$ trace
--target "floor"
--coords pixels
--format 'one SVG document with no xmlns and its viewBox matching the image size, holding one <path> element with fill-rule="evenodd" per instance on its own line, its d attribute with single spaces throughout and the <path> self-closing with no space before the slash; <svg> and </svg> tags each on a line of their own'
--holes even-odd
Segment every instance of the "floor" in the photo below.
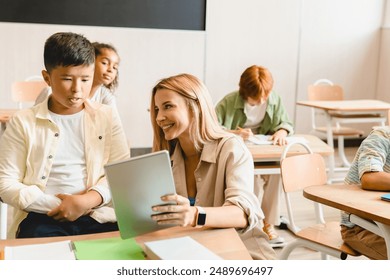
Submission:
<svg viewBox="0 0 390 280">
<path fill-rule="evenodd" d="M 301 193 L 297 193 L 292 196 L 292 201 L 300 201 L 299 205 L 300 207 L 297 211 L 296 216 L 296 222 L 302 227 L 315 223 L 314 217 L 311 217 L 312 202 L 303 197 Z M 308 249 L 302 248 L 297 248 L 290 254 L 289 259 L 294 260 L 320 260 L 321 258 L 320 253 Z M 328 221 L 339 221 L 339 210 L 325 206 L 324 209 L 324 218 Z M 293 234 L 288 230 L 276 228 L 280 236 L 284 237 L 287 242 L 294 240 Z M 351 161 L 355 154 L 357 148 L 346 148 L 346 152 L 347 158 Z M 284 200 L 283 200 L 281 212 L 282 216 L 287 217 L 285 205 Z M 357 260 L 368 259 L 365 257 L 350 257 L 349 255 L 348 259 L 350 260 L 359 259 Z M 282 248 L 274 248 L 277 254 L 280 254 Z M 9 206 L 8 214 L 10 218 L 12 215 L 12 210 Z M 345 173 L 338 173 L 338 176 L 343 177 Z M 336 151 L 336 162 L 338 161 L 337 150 Z M 331 260 L 336 258 L 330 257 Z M 12 219 L 8 219 L 9 222 Z"/>
</svg>

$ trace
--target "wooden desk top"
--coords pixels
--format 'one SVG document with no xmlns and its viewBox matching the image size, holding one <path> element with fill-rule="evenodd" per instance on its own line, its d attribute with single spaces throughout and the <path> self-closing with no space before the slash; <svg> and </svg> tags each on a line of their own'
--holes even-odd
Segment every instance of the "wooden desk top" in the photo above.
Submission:
<svg viewBox="0 0 390 280">
<path fill-rule="evenodd" d="M 379 198 L 387 192 L 372 191 L 364 190 L 358 185 L 331 184 L 333 185 L 312 186 L 305 188 L 303 192 L 303 196 L 309 199 L 347 212 L 366 219 L 380 222 L 384 224 L 390 225 L 390 202 L 383 201 Z"/>
<path fill-rule="evenodd" d="M 247 146 L 251 153 L 255 162 L 258 161 L 279 161 L 282 153 L 284 149 L 284 146 L 274 145 L 256 145 L 248 142 Z M 307 143 L 314 153 L 322 154 L 320 155 L 324 156 L 331 156 L 334 152 L 333 148 L 332 148 L 319 138 L 316 136 L 310 135 L 297 134 L 293 136 L 299 137 L 303 137 L 309 142 Z M 297 144 L 292 146 L 287 155 L 288 156 L 298 155 L 307 153 L 307 150 L 301 145 Z"/>
<path fill-rule="evenodd" d="M 390 103 L 378 100 L 373 100 L 369 99 L 365 100 L 361 99 L 362 100 L 350 100 L 328 101 L 299 101 L 295 104 L 327 110 L 344 111 L 349 111 L 351 112 L 356 111 L 371 111 L 390 110 Z"/>
<path fill-rule="evenodd" d="M 222 229 L 192 228 L 188 227 L 173 227 L 169 228 L 142 235 L 135 238 L 138 244 L 143 247 L 144 242 L 164 239 L 185 236 L 189 236 L 220 256 L 224 259 L 231 260 L 250 260 L 252 259 L 249 253 L 235 229 L 232 228 Z M 120 236 L 118 231 L 114 232 L 109 232 L 94 234 L 71 236 L 52 237 L 44 238 L 36 238 L 14 239 L 0 240 L 0 259 L 3 259 L 4 246 L 14 246 L 54 242 L 64 240 L 70 240 L 74 241 L 118 237 Z"/>
</svg>

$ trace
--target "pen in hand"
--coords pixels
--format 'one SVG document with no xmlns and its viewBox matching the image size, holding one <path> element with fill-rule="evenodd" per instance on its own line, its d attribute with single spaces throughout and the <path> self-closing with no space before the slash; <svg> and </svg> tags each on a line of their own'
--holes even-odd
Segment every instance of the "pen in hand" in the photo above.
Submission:
<svg viewBox="0 0 390 280">
<path fill-rule="evenodd" d="M 241 136 L 244 140 L 247 140 L 252 134 L 253 136 L 253 134 L 250 128 L 242 128 L 239 126 L 237 126 L 238 133 L 237 134 Z"/>
</svg>

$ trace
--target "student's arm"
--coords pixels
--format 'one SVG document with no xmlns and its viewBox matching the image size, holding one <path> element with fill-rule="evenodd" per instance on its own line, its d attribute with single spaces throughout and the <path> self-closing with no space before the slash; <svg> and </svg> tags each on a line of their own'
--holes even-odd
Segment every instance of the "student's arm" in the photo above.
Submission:
<svg viewBox="0 0 390 280">
<path fill-rule="evenodd" d="M 390 132 L 388 128 L 384 128 L 382 129 L 377 129 L 372 131 L 361 144 L 357 153 L 357 158 L 355 159 L 358 163 L 358 172 L 363 190 L 364 189 L 371 190 L 386 191 L 390 191 L 390 173 L 386 172 L 389 167 L 390 148 L 389 143 L 390 136 L 387 134 Z"/>
<path fill-rule="evenodd" d="M 30 137 L 27 131 L 34 122 L 34 117 L 32 112 L 28 111 L 21 111 L 16 113 L 12 119 L 7 124 L 7 128 L 0 139 L 0 197 L 2 201 L 18 209 L 24 210 L 35 202 L 45 197 L 45 195 L 38 185 L 24 183 L 26 174 L 33 172 L 27 168 L 29 168 L 26 163 L 28 155 L 31 151 L 29 149 L 28 142 Z M 48 208 L 38 208 L 35 209 L 45 212 Z"/>
<path fill-rule="evenodd" d="M 109 158 L 109 162 L 111 162 L 128 159 L 130 156 L 130 150 L 128 146 L 127 139 L 117 110 L 113 108 L 112 113 L 112 136 L 110 153 Z"/>
<path fill-rule="evenodd" d="M 287 140 L 286 138 L 288 134 L 288 131 L 284 129 L 280 129 L 274 133 L 270 138 L 270 140 L 272 140 L 274 145 L 278 145 L 283 146 L 287 144 Z"/>
<path fill-rule="evenodd" d="M 273 117 L 274 121 L 273 122 L 274 127 L 271 130 L 276 132 L 282 129 L 283 129 L 288 132 L 288 135 L 292 135 L 294 132 L 293 123 L 291 122 L 287 112 L 283 104 L 281 97 L 275 93 L 273 93 L 272 97 L 275 103 L 275 105 Z"/>
<path fill-rule="evenodd" d="M 218 104 L 216 105 L 215 110 L 217 117 L 219 123 L 223 126 L 224 126 L 224 119 L 226 115 L 226 109 L 227 111 L 226 105 L 227 107 L 226 103 L 225 98 L 221 100 L 220 100 Z M 229 129 L 228 127 L 227 129 Z"/>
<path fill-rule="evenodd" d="M 130 150 L 128 146 L 127 141 L 118 113 L 114 109 L 107 107 L 102 109 L 106 111 L 106 116 L 109 116 L 109 118 L 100 119 L 105 122 L 110 121 L 110 130 L 107 134 L 111 135 L 110 144 L 106 149 L 109 151 L 104 151 L 108 156 L 106 162 L 102 162 L 102 164 L 128 159 L 130 156 Z M 98 181 L 94 185 L 89 188 L 89 191 L 95 191 L 99 193 L 103 199 L 102 203 L 98 206 L 104 206 L 111 202 L 111 195 L 106 178 L 102 173 Z"/>
<path fill-rule="evenodd" d="M 44 214 L 46 214 L 53 209 L 61 204 L 61 199 L 53 195 L 46 194 L 42 194 L 41 196 L 32 203 L 26 208 L 24 210 L 28 212 L 34 212 Z"/>
<path fill-rule="evenodd" d="M 85 193 L 77 195 L 61 194 L 57 195 L 58 198 L 61 199 L 61 204 L 57 207 L 47 213 L 48 216 L 52 217 L 57 220 L 64 221 L 73 221 L 82 216 L 87 214 L 95 207 L 101 204 L 103 200 L 101 196 L 98 192 L 94 191 L 89 191 Z"/>
<path fill-rule="evenodd" d="M 390 173 L 389 173 L 381 171 L 377 172 L 365 172 L 361 178 L 361 184 L 363 189 L 367 190 L 386 191 L 390 191 Z"/>
<path fill-rule="evenodd" d="M 249 128 L 245 128 L 237 127 L 237 129 L 235 130 L 228 130 L 228 131 L 237 135 L 241 137 L 245 140 L 248 140 L 250 136 L 253 136 L 253 133 L 251 129 Z"/>
</svg>

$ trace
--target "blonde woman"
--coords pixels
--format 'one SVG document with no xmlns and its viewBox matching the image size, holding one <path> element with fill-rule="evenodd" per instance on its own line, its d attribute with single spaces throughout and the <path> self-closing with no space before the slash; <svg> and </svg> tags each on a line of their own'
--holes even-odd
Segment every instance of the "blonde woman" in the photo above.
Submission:
<svg viewBox="0 0 390 280">
<path fill-rule="evenodd" d="M 171 224 L 196 227 L 205 226 L 215 228 L 235 228 L 254 259 L 276 259 L 276 254 L 267 242 L 267 236 L 262 230 L 264 217 L 258 201 L 253 192 L 253 163 L 251 155 L 240 137 L 224 131 L 218 123 L 210 96 L 204 84 L 197 78 L 188 74 L 179 74 L 162 80 L 153 88 L 151 102 L 151 119 L 154 132 L 153 151 L 166 150 L 170 151 L 173 171 L 177 194 L 162 197 L 162 204 L 153 206 L 156 213 L 153 218 L 158 224 Z M 169 201 L 177 205 L 162 205 Z"/>
</svg>

